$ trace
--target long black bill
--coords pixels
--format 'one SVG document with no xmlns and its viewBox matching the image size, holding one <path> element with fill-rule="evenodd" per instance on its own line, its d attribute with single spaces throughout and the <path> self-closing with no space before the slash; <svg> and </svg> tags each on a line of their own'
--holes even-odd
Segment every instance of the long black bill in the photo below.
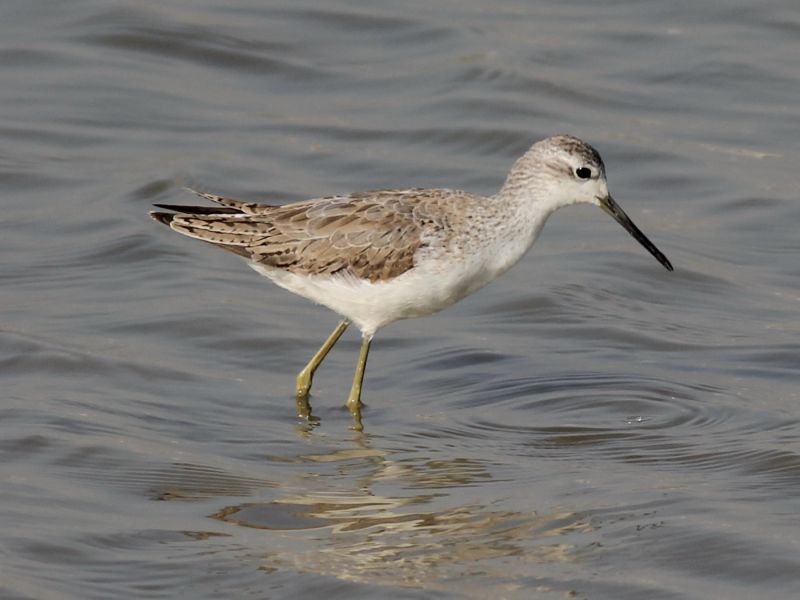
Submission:
<svg viewBox="0 0 800 600">
<path fill-rule="evenodd" d="M 604 198 L 599 198 L 601 208 L 612 217 L 621 225 L 669 271 L 673 271 L 673 267 L 670 262 L 666 257 L 639 229 L 610 195 Z"/>
</svg>

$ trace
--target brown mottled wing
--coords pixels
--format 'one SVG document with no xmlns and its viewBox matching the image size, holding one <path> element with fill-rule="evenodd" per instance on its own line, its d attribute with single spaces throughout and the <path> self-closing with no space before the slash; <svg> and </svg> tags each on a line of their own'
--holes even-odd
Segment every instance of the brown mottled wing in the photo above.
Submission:
<svg viewBox="0 0 800 600">
<path fill-rule="evenodd" d="M 204 206 L 171 205 L 165 204 L 155 204 L 158 208 L 163 208 L 177 212 L 187 214 L 234 214 L 241 213 L 255 215 L 264 214 L 276 208 L 276 205 L 249 203 L 218 195 L 197 191 L 190 188 L 183 188 L 201 197 L 223 206 L 225 208 L 219 208 Z"/>
<path fill-rule="evenodd" d="M 440 207 L 461 193 L 445 190 L 427 190 L 415 189 L 366 192 L 345 196 L 317 199 L 280 206 L 249 204 L 210 195 L 203 195 L 220 204 L 243 212 L 236 214 L 184 214 L 170 215 L 169 226 L 179 233 L 218 245 L 258 263 L 304 275 L 330 275 L 347 273 L 371 281 L 389 280 L 413 267 L 415 254 L 422 244 L 426 231 L 447 226 L 447 221 Z M 154 218 L 164 221 L 163 213 L 155 213 Z"/>
</svg>

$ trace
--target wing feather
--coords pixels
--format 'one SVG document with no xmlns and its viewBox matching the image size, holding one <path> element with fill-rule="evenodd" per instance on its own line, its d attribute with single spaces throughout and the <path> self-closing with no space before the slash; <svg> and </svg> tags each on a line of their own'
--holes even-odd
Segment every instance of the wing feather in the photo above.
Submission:
<svg viewBox="0 0 800 600">
<path fill-rule="evenodd" d="M 426 235 L 432 228 L 439 230 L 450 225 L 461 204 L 476 198 L 462 192 L 439 189 L 414 189 L 410 190 L 385 190 L 321 198 L 279 206 L 249 203 L 211 194 L 195 192 L 200 196 L 225 207 L 215 213 L 213 208 L 167 206 L 178 214 L 150 213 L 158 220 L 165 223 L 179 233 L 217 245 L 257 263 L 303 275 L 331 276 L 344 273 L 373 282 L 393 279 L 413 267 L 416 254 L 425 243 Z"/>
</svg>

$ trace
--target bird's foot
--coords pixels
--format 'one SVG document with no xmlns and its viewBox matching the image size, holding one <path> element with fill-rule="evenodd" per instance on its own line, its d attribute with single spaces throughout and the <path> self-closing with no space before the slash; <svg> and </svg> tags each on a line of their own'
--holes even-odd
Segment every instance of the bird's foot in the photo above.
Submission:
<svg viewBox="0 0 800 600">
<path fill-rule="evenodd" d="M 295 398 L 296 400 L 296 408 L 298 417 L 311 423 L 318 423 L 320 419 L 312 414 L 312 408 L 310 404 L 308 391 L 302 392 L 298 390 Z"/>
<path fill-rule="evenodd" d="M 363 431 L 363 428 L 361 410 L 363 406 L 359 396 L 351 396 L 347 401 L 346 405 L 352 416 L 354 423 L 349 429 L 360 432 Z"/>
</svg>

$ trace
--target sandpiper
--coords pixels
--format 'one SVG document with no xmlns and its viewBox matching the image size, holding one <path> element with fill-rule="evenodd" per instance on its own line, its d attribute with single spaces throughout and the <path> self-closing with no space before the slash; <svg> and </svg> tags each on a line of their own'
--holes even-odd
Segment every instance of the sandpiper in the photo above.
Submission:
<svg viewBox="0 0 800 600">
<path fill-rule="evenodd" d="M 299 417 L 311 418 L 308 398 L 315 371 L 352 321 L 361 329 L 362 342 L 351 389 L 346 403 L 354 419 L 354 429 L 361 430 L 362 386 L 370 344 L 376 331 L 394 321 L 436 313 L 479 289 L 512 267 L 531 248 L 548 217 L 559 208 L 578 203 L 594 204 L 613 217 L 669 271 L 674 270 L 670 262 L 638 228 L 609 194 L 603 161 L 595 148 L 573 136 L 559 135 L 536 142 L 512 167 L 500 191 L 489 198 L 458 190 L 413 188 L 369 191 L 278 205 L 249 203 L 207 193 L 194 192 L 222 207 L 167 205 L 154 205 L 173 212 L 150 212 L 151 216 L 179 233 L 208 242 L 242 257 L 251 267 L 280 286 L 327 307 L 344 317 L 296 378 L 296 397 Z"/>
</svg>

